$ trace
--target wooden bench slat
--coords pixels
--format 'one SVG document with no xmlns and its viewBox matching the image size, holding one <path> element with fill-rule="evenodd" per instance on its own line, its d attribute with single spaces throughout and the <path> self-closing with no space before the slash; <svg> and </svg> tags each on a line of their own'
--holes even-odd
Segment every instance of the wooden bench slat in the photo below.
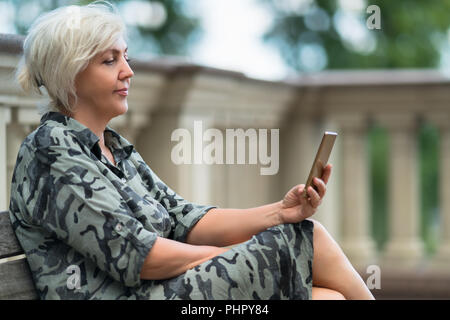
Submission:
<svg viewBox="0 0 450 320">
<path fill-rule="evenodd" d="M 23 251 L 19 244 L 13 231 L 9 217 L 9 211 L 1 211 L 0 214 L 0 259 L 17 255 L 23 253 Z"/>
<path fill-rule="evenodd" d="M 29 267 L 25 258 L 23 258 L 18 260 L 10 261 L 0 264 L 0 300 L 36 300 L 38 297 L 32 279 L 31 273 Z"/>
</svg>

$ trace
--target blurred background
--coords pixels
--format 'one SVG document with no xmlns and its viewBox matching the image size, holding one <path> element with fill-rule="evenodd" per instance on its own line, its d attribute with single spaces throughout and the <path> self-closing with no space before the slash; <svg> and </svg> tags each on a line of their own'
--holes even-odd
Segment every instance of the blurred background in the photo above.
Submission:
<svg viewBox="0 0 450 320">
<path fill-rule="evenodd" d="M 129 52 L 136 75 L 135 101 L 130 95 L 130 116 L 115 126 L 133 142 L 158 174 L 184 197 L 196 202 L 210 202 L 226 207 L 249 207 L 276 201 L 292 186 L 304 182 L 324 129 L 333 129 L 341 134 L 331 160 L 336 166 L 329 196 L 317 216 L 338 241 L 365 278 L 367 265 L 381 265 L 381 289 L 373 289 L 382 298 L 450 298 L 450 288 L 442 285 L 450 280 L 450 215 L 448 202 L 445 197 L 450 195 L 449 178 L 449 101 L 448 87 L 450 72 L 450 1 L 311 0 L 130 0 L 113 2 L 127 24 Z M 174 165 L 169 163 L 171 143 L 170 132 L 179 127 L 191 127 L 194 119 L 203 120 L 207 128 L 280 128 L 280 171 L 274 177 L 261 177 L 252 165 Z M 2 44 L 4 74 L 10 77 L 15 58 L 20 52 L 20 41 L 38 15 L 61 6 L 90 3 L 92 1 L 12 1 L 0 0 L 0 33 L 4 34 Z M 8 176 L 14 163 L 14 146 L 38 124 L 30 111 L 40 98 L 24 98 L 16 88 L 9 87 L 1 93 L 6 134 L 18 131 L 16 142 L 5 142 L 8 154 L 4 159 Z M 377 28 L 369 28 L 370 22 L 379 24 Z M 367 11 L 374 4 L 379 11 Z M 21 123 L 20 129 L 14 126 L 15 121 Z M 380 294 L 385 283 L 385 295 Z M 152 152 L 156 147 L 161 153 Z"/>
</svg>

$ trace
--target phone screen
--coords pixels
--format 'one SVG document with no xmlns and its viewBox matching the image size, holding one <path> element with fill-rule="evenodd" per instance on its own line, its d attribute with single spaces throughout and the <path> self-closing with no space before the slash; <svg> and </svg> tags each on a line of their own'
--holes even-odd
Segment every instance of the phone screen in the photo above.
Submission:
<svg viewBox="0 0 450 320">
<path fill-rule="evenodd" d="M 311 185 L 317 192 L 317 187 L 312 183 L 314 177 L 321 178 L 323 174 L 323 170 L 325 166 L 326 166 L 337 136 L 338 134 L 334 132 L 328 131 L 324 133 L 318 150 L 306 183 L 305 188 L 303 194 L 304 197 L 308 197 L 306 191 Z"/>
</svg>

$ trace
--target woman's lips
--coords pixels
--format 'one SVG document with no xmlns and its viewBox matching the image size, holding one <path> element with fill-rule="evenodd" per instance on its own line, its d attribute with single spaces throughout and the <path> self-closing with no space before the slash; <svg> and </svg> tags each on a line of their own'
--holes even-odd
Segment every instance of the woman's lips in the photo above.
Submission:
<svg viewBox="0 0 450 320">
<path fill-rule="evenodd" d="M 128 90 L 122 90 L 118 91 L 115 91 L 115 93 L 116 93 L 123 96 L 127 96 L 128 94 Z"/>
</svg>

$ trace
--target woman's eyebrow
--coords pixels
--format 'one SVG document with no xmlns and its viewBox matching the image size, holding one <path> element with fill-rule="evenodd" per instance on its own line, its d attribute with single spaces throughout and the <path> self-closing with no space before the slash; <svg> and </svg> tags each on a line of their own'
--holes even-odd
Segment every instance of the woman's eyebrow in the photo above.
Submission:
<svg viewBox="0 0 450 320">
<path fill-rule="evenodd" d="M 113 48 L 112 49 L 106 50 L 105 54 L 106 53 L 111 52 L 116 53 L 116 54 L 121 52 L 120 50 Z M 124 51 L 125 52 L 127 52 L 128 48 L 127 46 Z"/>
</svg>

